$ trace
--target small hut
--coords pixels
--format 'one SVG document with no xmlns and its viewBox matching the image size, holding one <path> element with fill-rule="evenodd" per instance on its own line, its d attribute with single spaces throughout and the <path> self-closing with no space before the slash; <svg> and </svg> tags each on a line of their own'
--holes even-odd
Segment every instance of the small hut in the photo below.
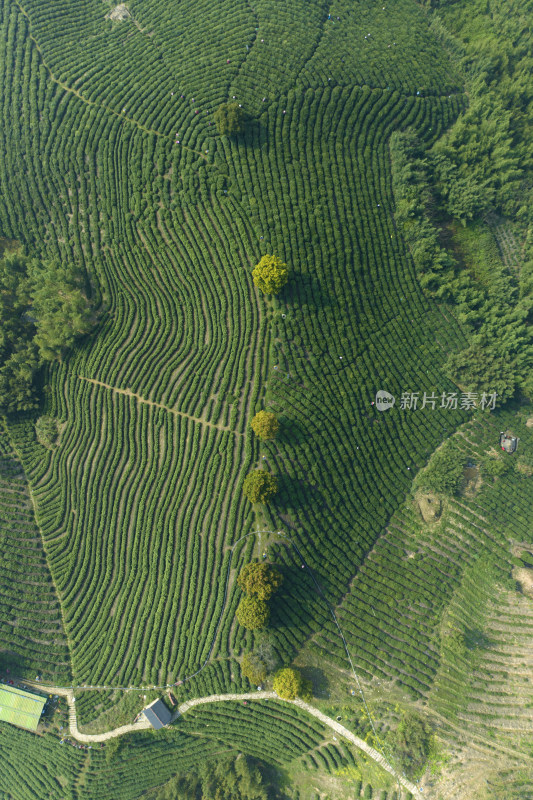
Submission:
<svg viewBox="0 0 533 800">
<path fill-rule="evenodd" d="M 171 713 L 160 699 L 158 699 L 142 710 L 145 717 L 150 723 L 154 729 L 158 730 L 170 723 L 171 719 Z"/>
<path fill-rule="evenodd" d="M 514 436 L 509 432 L 502 431 L 500 434 L 500 446 L 502 450 L 509 453 L 513 453 L 516 451 L 518 443 L 518 438 Z"/>
</svg>

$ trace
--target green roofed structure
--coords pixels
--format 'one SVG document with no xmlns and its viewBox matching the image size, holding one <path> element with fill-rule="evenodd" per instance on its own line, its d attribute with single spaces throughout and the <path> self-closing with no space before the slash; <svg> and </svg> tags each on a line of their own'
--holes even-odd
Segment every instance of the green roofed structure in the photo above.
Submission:
<svg viewBox="0 0 533 800">
<path fill-rule="evenodd" d="M 4 721 L 23 728 L 34 731 L 36 730 L 46 701 L 45 697 L 11 686 L 0 684 L 0 721 Z"/>
</svg>

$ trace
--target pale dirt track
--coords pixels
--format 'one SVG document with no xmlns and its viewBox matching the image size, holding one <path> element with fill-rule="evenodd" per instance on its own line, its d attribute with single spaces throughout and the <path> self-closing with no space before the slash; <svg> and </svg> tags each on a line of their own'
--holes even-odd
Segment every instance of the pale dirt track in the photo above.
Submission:
<svg viewBox="0 0 533 800">
<path fill-rule="evenodd" d="M 179 411 L 149 399 L 144 398 L 127 388 L 123 389 L 112 386 L 96 379 L 78 375 L 79 379 L 100 387 L 102 387 L 117 394 L 135 398 L 138 403 L 161 409 L 175 416 L 182 417 L 195 423 L 222 431 L 226 431 L 238 436 L 245 435 L 228 427 L 217 423 L 213 423 L 201 418 L 191 416 Z"/>
<path fill-rule="evenodd" d="M 274 700 L 280 702 L 290 702 L 318 719 L 338 734 L 360 749 L 394 777 L 417 798 L 423 798 L 417 786 L 404 777 L 397 774 L 381 754 L 346 728 L 311 705 L 299 699 L 292 701 L 282 701 L 274 692 L 264 691 L 258 691 L 249 693 L 235 694 L 218 694 L 191 699 L 178 706 L 177 711 L 181 715 L 196 706 L 216 702 L 255 700 Z M 143 720 L 99 734 L 83 734 L 78 729 L 74 695 L 72 690 L 46 686 L 36 683 L 25 681 L 25 683 L 50 693 L 66 697 L 69 708 L 69 736 L 83 743 L 99 743 L 129 733 L 152 728 L 150 723 Z"/>
</svg>

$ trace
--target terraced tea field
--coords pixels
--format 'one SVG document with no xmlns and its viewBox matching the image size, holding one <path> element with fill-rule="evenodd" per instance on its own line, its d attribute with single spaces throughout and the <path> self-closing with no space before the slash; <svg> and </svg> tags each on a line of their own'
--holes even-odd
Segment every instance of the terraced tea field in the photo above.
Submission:
<svg viewBox="0 0 533 800">
<path fill-rule="evenodd" d="M 493 782 L 507 767 L 509 778 L 530 759 L 533 734 L 529 711 L 533 663 L 531 651 L 531 600 L 517 592 L 517 583 L 511 578 L 514 551 L 519 544 L 531 548 L 529 517 L 533 489 L 529 478 L 513 471 L 493 482 L 486 478 L 474 495 L 448 500 L 440 520 L 425 525 L 415 500 L 410 496 L 392 518 L 353 582 L 350 592 L 337 609 L 338 618 L 353 649 L 356 668 L 372 682 L 371 708 L 378 709 L 393 696 L 411 697 L 439 725 L 441 736 L 450 740 L 450 751 L 461 743 L 453 764 L 448 790 L 456 797 L 468 796 L 481 775 L 475 761 L 484 753 L 483 774 Z M 498 441 L 500 424 L 511 423 L 519 433 L 524 451 L 532 442 L 531 429 L 525 425 L 525 414 L 501 415 L 495 420 L 479 414 L 454 437 L 467 457 L 478 462 Z M 345 666 L 344 653 L 334 632 L 324 629 L 311 642 L 323 659 Z M 449 637 L 451 631 L 460 632 L 465 642 L 459 650 Z M 474 781 L 468 771 L 476 770 Z"/>
<path fill-rule="evenodd" d="M 71 679 L 68 647 L 64 631 L 58 600 L 49 571 L 39 532 L 35 525 L 32 505 L 22 467 L 8 443 L 6 432 L 3 426 L 0 432 L 0 529 L 2 558 L 0 564 L 0 623 L 2 651 L 8 651 L 8 658 L 0 653 L 0 673 L 4 673 L 8 662 L 19 670 L 41 674 L 45 680 L 61 682 Z"/>
<path fill-rule="evenodd" d="M 45 373 L 44 413 L 62 424 L 56 448 L 39 445 L 31 415 L 7 420 L 1 462 L 11 465 L 12 483 L 0 486 L 3 502 L 15 485 L 21 499 L 9 509 L 10 547 L 31 547 L 40 604 L 23 626 L 9 628 L 25 676 L 37 671 L 73 686 L 105 686 L 110 694 L 80 694 L 80 722 L 93 725 L 114 706 L 116 687 L 171 684 L 196 675 L 175 693 L 181 698 L 249 689 L 237 661 L 258 639 L 233 621 L 239 597 L 233 575 L 261 546 L 251 532 L 284 530 L 298 549 L 267 542 L 285 580 L 272 605 L 271 641 L 281 663 L 290 663 L 304 646 L 345 671 L 346 653 L 323 597 L 334 607 L 376 714 L 386 697 L 375 691 L 376 681 L 440 718 L 447 744 L 453 746 L 452 730 L 493 736 L 496 762 L 518 729 L 524 735 L 516 749 L 525 758 L 531 747 L 525 700 L 530 614 L 509 583 L 511 541 L 529 542 L 531 490 L 525 477 L 507 503 L 503 476 L 476 498 L 451 500 L 439 529 L 424 528 L 408 495 L 414 476 L 444 439 L 464 423 L 475 442 L 455 436 L 467 459 L 476 457 L 501 423 L 485 413 L 429 407 L 381 414 L 373 405 L 375 392 L 456 392 L 441 368 L 448 354 L 465 344 L 465 332 L 450 310 L 426 299 L 395 215 L 389 144 L 392 133 L 410 128 L 429 147 L 467 106 L 460 77 L 431 29 L 424 9 L 411 0 L 386 5 L 360 0 L 308 3 L 130 0 L 122 22 L 105 18 L 113 4 L 99 0 L 4 0 L 0 5 L 0 151 L 0 235 L 18 240 L 32 253 L 78 266 L 99 317 L 94 331 Z M 65 755 L 63 784 L 75 798 L 133 797 L 154 785 L 142 777 L 149 757 L 161 781 L 209 756 L 235 748 L 282 767 L 298 761 L 334 772 L 354 765 L 314 719 L 261 704 L 199 709 L 166 737 L 136 734 L 111 766 L 99 752 Z M 441 625 L 455 614 L 463 625 L 490 629 L 492 646 L 459 666 L 449 663 L 440 639 Z M 274 253 L 290 266 L 291 281 L 279 297 L 263 297 L 255 288 L 250 271 L 266 253 Z M 261 465 L 278 476 L 280 491 L 271 506 L 253 506 L 241 495 L 244 476 Z M 234 100 L 246 111 L 245 133 L 236 137 L 218 136 L 212 116 L 221 103 Z M 265 404 L 276 412 L 282 425 L 277 440 L 259 444 L 248 423 Z M 54 638 L 45 663 L 37 658 L 31 632 L 40 619 Z M 508 675 L 525 660 L 523 685 Z M 20 735 L 2 731 L 14 753 Z M 510 416 L 525 443 L 532 433 Z M 2 566 L 0 603 L 10 580 Z M 19 590 L 35 598 L 33 581 Z M 38 790 L 29 782 L 21 799 Z"/>
<path fill-rule="evenodd" d="M 66 422 L 59 448 L 43 453 L 23 424 L 12 428 L 32 481 L 38 516 L 71 641 L 75 683 L 118 685 L 171 681 L 195 671 L 207 653 L 219 609 L 229 544 L 251 528 L 252 518 L 238 492 L 243 476 L 258 457 L 246 424 L 265 392 L 282 394 L 283 412 L 296 425 L 302 415 L 309 422 L 303 454 L 268 455 L 268 463 L 296 485 L 284 489 L 278 509 L 288 508 L 307 494 L 306 530 L 297 537 L 333 594 L 338 597 L 387 516 L 386 505 L 370 531 L 354 533 L 351 500 L 335 516 L 336 538 L 323 550 L 324 515 L 314 511 L 313 489 L 296 487 L 318 447 L 325 461 L 322 508 L 336 505 L 340 456 L 350 464 L 341 481 L 366 488 L 356 447 L 357 431 L 325 428 L 316 406 L 342 396 L 343 414 L 360 421 L 381 363 L 397 359 L 391 351 L 373 366 L 365 354 L 367 333 L 375 329 L 398 344 L 408 316 L 415 316 L 417 329 L 436 324 L 437 311 L 427 307 L 417 288 L 404 246 L 395 232 L 387 186 L 390 181 L 386 143 L 392 129 L 413 124 L 423 136 L 435 136 L 460 109 L 461 96 L 420 98 L 415 94 L 458 91 L 444 58 L 439 72 L 432 63 L 436 45 L 428 34 L 417 66 L 405 62 L 397 75 L 397 45 L 368 44 L 382 54 L 382 77 L 374 88 L 351 53 L 345 56 L 342 87 L 334 71 L 315 86 L 307 77 L 333 48 L 332 40 L 339 55 L 362 22 L 352 10 L 326 29 L 321 41 L 298 55 L 274 97 L 258 107 L 255 62 L 270 70 L 271 50 L 258 48 L 279 31 L 243 12 L 242 25 L 257 28 L 256 55 L 232 73 L 232 44 L 218 38 L 202 51 L 197 74 L 187 68 L 187 90 L 173 38 L 163 44 L 163 17 L 143 19 L 143 8 L 131 8 L 135 22 L 112 26 L 96 14 L 102 7 L 95 4 L 5 5 L 3 31 L 11 49 L 16 88 L 24 88 L 30 126 L 25 139 L 6 143 L 14 160 L 32 152 L 29 182 L 35 199 L 33 220 L 19 213 L 16 196 L 4 194 L 8 218 L 18 221 L 8 233 L 30 242 L 41 234 L 50 252 L 82 262 L 109 309 L 91 343 L 52 371 L 47 413 Z M 249 267 L 270 247 L 287 259 L 296 275 L 287 322 L 252 290 Z M 248 111 L 262 110 L 243 142 L 235 144 L 213 137 L 209 117 L 218 102 L 235 93 Z M 438 443 L 440 422 L 436 414 L 418 439 L 427 453 Z M 279 350 L 290 374 L 287 384 L 275 381 Z M 55 14 L 69 16 L 64 38 L 56 36 Z M 402 363 L 403 376 L 418 375 L 420 352 L 411 365 Z M 369 374 L 367 390 L 354 386 L 360 367 Z M 399 453 L 413 433 L 409 427 L 392 446 Z M 279 19 L 291 42 L 303 31 Z M 4 82 L 5 110 L 19 99 Z M 34 61 L 32 81 L 15 72 Z M 134 80 L 133 64 L 144 66 L 142 85 Z M 339 564 L 340 543 L 354 564 Z M 380 433 L 379 457 L 391 443 Z M 428 343 L 427 364 L 435 361 L 434 343 Z M 112 69 L 113 97 L 104 89 Z M 301 28 L 312 24 L 293 9 Z M 302 349 L 312 357 L 305 375 Z M 226 628 L 220 653 L 229 652 Z M 329 257 L 336 257 L 335 269 L 328 275 Z M 87 68 L 89 63 L 105 65 L 104 71 Z M 230 35 L 243 40 L 238 25 Z M 300 88 L 283 91 L 295 79 Z M 365 21 L 378 30 L 378 19 Z M 387 494 L 386 480 L 377 495 Z"/>
</svg>

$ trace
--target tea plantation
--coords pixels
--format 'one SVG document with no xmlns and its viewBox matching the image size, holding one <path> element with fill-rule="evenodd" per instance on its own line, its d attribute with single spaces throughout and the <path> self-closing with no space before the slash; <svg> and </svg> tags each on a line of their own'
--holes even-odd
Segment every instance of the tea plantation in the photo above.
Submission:
<svg viewBox="0 0 533 800">
<path fill-rule="evenodd" d="M 95 321 L 91 333 L 38 373 L 39 410 L 3 416 L 0 431 L 1 564 L 0 569 L 0 666 L 16 675 L 78 690 L 78 726 L 113 727 L 132 721 L 126 688 L 173 687 L 176 699 L 251 690 L 240 659 L 267 641 L 274 664 L 321 665 L 340 715 L 361 713 L 353 688 L 359 678 L 368 704 L 365 736 L 400 771 L 394 735 L 402 709 L 413 708 L 426 717 L 439 743 L 423 789 L 433 797 L 467 798 L 480 788 L 472 776 L 482 771 L 493 788 L 506 776 L 517 800 L 533 788 L 519 771 L 531 761 L 530 681 L 532 604 L 512 578 L 531 546 L 532 476 L 515 458 L 533 447 L 529 399 L 521 395 L 496 412 L 441 407 L 441 395 L 460 391 L 445 368 L 447 357 L 466 348 L 472 332 L 463 310 L 425 292 L 404 220 L 422 211 L 466 271 L 451 216 L 432 198 L 399 209 L 390 145 L 392 134 L 411 131 L 426 159 L 468 107 L 464 66 L 450 33 L 414 0 L 207 1 L 133 0 L 117 7 L 107 0 L 0 0 L 0 237 L 18 242 L 32 257 L 69 264 L 81 274 Z M 229 753 L 251 756 L 277 774 L 275 797 L 393 797 L 398 786 L 312 716 L 284 702 L 214 703 L 188 712 L 167 730 L 122 736 L 117 747 L 76 748 L 53 726 L 38 737 L 1 723 L 0 800 L 133 798 Z M 483 477 L 443 500 L 442 515 L 426 525 L 413 479 L 446 438 L 459 459 Z M 277 565 L 284 582 L 271 600 L 268 633 L 247 630 L 234 619 L 242 594 L 235 579 L 242 566 L 265 554 Z M 289 283 L 276 295 L 262 294 L 253 284 L 252 269 L 268 253 L 289 266 Z M 503 428 L 521 437 L 511 470 L 493 478 L 482 466 Z M 241 491 L 247 474 L 262 467 L 277 477 L 278 493 L 268 504 L 250 503 Z M 224 102 L 240 106 L 243 131 L 221 136 L 213 115 Z M 265 407 L 280 420 L 277 437 L 261 442 L 249 427 L 252 417 Z M 529 271 L 512 276 L 516 318 L 528 325 Z M 499 224 L 525 262 L 525 214 Z M 50 446 L 36 433 L 36 419 L 49 418 L 60 433 Z M 396 396 L 396 406 L 383 414 L 374 404 L 379 389 Z M 353 676 L 332 612 L 336 615 L 356 670 Z M 419 394 L 416 411 L 399 403 L 403 393 Z M 479 219 L 485 237 L 492 238 L 489 222 Z M 421 408 L 424 392 L 438 401 Z"/>
</svg>

